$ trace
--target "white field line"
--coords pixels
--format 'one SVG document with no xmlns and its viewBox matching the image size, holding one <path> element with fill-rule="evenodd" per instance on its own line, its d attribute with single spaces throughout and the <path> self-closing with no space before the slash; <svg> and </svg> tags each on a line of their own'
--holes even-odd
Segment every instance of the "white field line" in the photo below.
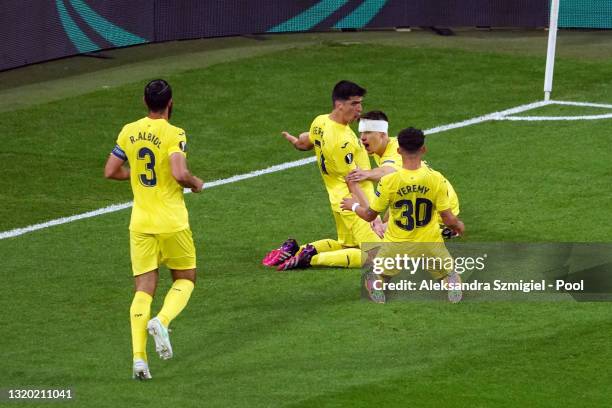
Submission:
<svg viewBox="0 0 612 408">
<path fill-rule="evenodd" d="M 84 213 L 67 217 L 57 219 L 38 224 L 32 225 L 3 232 L 0 233 L 0 240 L 19 236 L 31 232 L 48 228 L 54 226 L 68 223 L 83 219 L 90 218 L 118 211 L 132 207 L 133 201 L 113 205 Z M 288 169 L 294 167 L 301 166 L 316 161 L 316 157 L 311 157 L 273 166 L 263 169 L 240 175 L 234 176 L 228 178 L 205 183 L 204 189 L 206 189 L 255 177 Z M 184 189 L 185 194 L 192 193 L 190 189 Z"/>
<path fill-rule="evenodd" d="M 258 170 L 248 173 L 206 183 L 204 188 L 210 188 L 243 180 L 256 177 L 263 175 L 285 170 L 291 168 L 300 166 L 315 162 L 316 162 L 316 157 L 312 156 L 307 158 L 272 166 L 261 170 Z M 185 189 L 185 193 L 191 193 L 191 190 Z"/>
<path fill-rule="evenodd" d="M 21 228 L 0 232 L 0 240 L 11 238 L 26 234 L 35 231 L 84 219 L 98 216 L 122 210 L 132 206 L 132 202 L 121 203 L 80 214 L 61 218 Z M 558 102 L 546 101 L 541 101 L 523 105 L 502 111 L 492 113 L 467 120 L 437 127 L 431 129 L 425 130 L 425 134 L 433 134 L 476 124 L 491 120 L 498 120 L 503 118 L 508 115 L 516 114 Z M 315 162 L 315 156 L 303 159 L 284 163 L 248 173 L 206 183 L 204 188 L 206 189 L 272 173 Z M 186 190 L 187 194 L 191 191 Z"/>
<path fill-rule="evenodd" d="M 612 113 L 608 113 L 606 114 L 571 116 L 517 116 L 503 115 L 500 117 L 493 119 L 496 120 L 521 121 L 567 121 L 590 120 L 596 120 L 612 118 Z M 564 101 L 550 100 L 548 104 L 555 105 L 573 106 L 584 107 L 591 107 L 608 109 L 612 109 L 612 105 L 608 104 L 593 103 L 587 102 L 580 102 Z"/>
<path fill-rule="evenodd" d="M 607 119 L 612 118 L 612 113 L 608 114 L 595 115 L 579 116 L 508 116 L 497 119 L 497 120 L 520 121 L 569 121 L 588 120 L 592 120 Z"/>
<path fill-rule="evenodd" d="M 607 108 L 612 109 L 612 105 L 608 104 L 593 103 L 587 102 L 580 102 L 564 101 L 560 101 L 552 100 L 548 102 L 552 103 L 550 104 L 563 105 L 573 106 L 590 107 Z"/>
<path fill-rule="evenodd" d="M 541 101 L 523 105 L 522 105 L 509 109 L 503 111 L 495 112 L 463 121 L 451 124 L 441 126 L 430 129 L 424 131 L 425 134 L 433 134 L 472 125 L 491 120 L 499 120 L 507 115 L 511 115 L 542 107 L 550 104 L 550 101 Z"/>
</svg>

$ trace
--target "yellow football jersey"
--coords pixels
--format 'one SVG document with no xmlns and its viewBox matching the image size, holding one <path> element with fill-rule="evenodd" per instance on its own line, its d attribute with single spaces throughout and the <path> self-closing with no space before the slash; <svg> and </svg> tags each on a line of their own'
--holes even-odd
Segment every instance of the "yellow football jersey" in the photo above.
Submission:
<svg viewBox="0 0 612 408">
<path fill-rule="evenodd" d="M 402 169 L 402 158 L 398 151 L 399 146 L 398 141 L 396 137 L 390 137 L 388 143 L 382 157 L 374 153 L 373 156 L 374 160 L 378 167 L 384 166 L 388 166 L 392 167 L 396 170 Z"/>
<path fill-rule="evenodd" d="M 374 160 L 378 167 L 385 166 L 390 166 L 397 170 L 401 169 L 403 161 L 401 156 L 398 152 L 399 143 L 396 137 L 390 137 L 386 149 L 382 156 L 373 153 Z M 458 215 L 460 211 L 459 200 L 456 192 L 450 182 L 445 178 L 447 184 L 450 206 L 454 215 Z M 422 166 L 426 166 L 431 168 L 426 161 L 421 161 Z M 441 220 L 438 221 L 442 224 Z"/>
<path fill-rule="evenodd" d="M 134 197 L 134 203 L 131 216 L 130 231 L 154 234 L 177 232 L 189 228 L 188 215 L 183 196 L 183 187 L 179 185 L 172 175 L 169 159 L 171 154 L 176 153 L 186 155 L 186 136 L 183 130 L 170 124 L 164 119 L 151 119 L 146 117 L 137 121 L 124 126 L 117 139 L 116 145 L 111 154 L 129 162 L 131 174 L 131 185 Z"/>
<path fill-rule="evenodd" d="M 319 167 L 330 201 L 332 211 L 341 212 L 340 205 L 343 198 L 351 196 L 344 179 L 350 171 L 358 167 L 362 169 L 371 169 L 367 152 L 349 125 L 344 125 L 330 119 L 328 113 L 315 118 L 310 128 L 309 139 L 313 144 Z M 373 184 L 369 181 L 364 181 L 359 184 L 370 202 L 373 198 Z"/>
<path fill-rule="evenodd" d="M 369 205 L 373 210 L 382 213 L 388 206 L 390 213 L 390 218 L 384 240 L 388 242 L 443 242 L 437 219 L 438 212 L 450 209 L 447 187 L 444 177 L 440 173 L 426 166 L 422 166 L 416 170 L 401 169 L 395 172 L 382 177 L 379 183 L 375 200 Z"/>
</svg>

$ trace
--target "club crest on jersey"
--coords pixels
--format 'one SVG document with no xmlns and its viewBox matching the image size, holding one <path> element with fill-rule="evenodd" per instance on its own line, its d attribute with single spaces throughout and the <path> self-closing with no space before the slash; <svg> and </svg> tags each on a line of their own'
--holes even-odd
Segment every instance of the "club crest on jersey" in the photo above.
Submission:
<svg viewBox="0 0 612 408">
<path fill-rule="evenodd" d="M 345 157 L 344 159 L 346 163 L 347 164 L 351 164 L 353 161 L 353 155 L 352 153 L 348 153 Z"/>
<path fill-rule="evenodd" d="M 186 152 L 187 150 L 187 145 L 185 141 L 180 141 L 179 144 L 179 148 L 180 148 L 182 152 Z"/>
</svg>

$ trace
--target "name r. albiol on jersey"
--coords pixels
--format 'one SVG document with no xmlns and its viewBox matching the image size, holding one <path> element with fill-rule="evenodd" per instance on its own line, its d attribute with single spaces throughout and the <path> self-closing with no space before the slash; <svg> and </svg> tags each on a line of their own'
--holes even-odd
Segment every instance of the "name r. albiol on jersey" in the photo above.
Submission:
<svg viewBox="0 0 612 408">
<path fill-rule="evenodd" d="M 140 132 L 139 131 L 138 136 L 129 136 L 129 141 L 133 144 L 139 141 L 148 141 L 150 142 L 159 149 L 161 148 L 162 141 L 161 143 L 161 141 L 158 137 L 151 133 L 144 132 Z"/>
</svg>

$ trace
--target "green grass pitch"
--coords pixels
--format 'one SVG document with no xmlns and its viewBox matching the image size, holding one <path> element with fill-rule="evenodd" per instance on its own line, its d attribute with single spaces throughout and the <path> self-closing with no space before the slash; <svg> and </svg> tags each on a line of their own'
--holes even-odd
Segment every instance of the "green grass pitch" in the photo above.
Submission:
<svg viewBox="0 0 612 408">
<path fill-rule="evenodd" d="M 608 303 L 440 303 L 394 302 L 381 307 L 360 300 L 359 270 L 317 269 L 281 274 L 260 266 L 262 255 L 290 235 L 302 242 L 335 235 L 326 194 L 314 164 L 209 189 L 186 198 L 198 253 L 199 282 L 186 310 L 171 325 L 175 359 L 161 362 L 148 343 L 153 382 L 132 382 L 128 311 L 133 289 L 128 250 L 129 209 L 0 241 L 2 265 L 0 388 L 73 387 L 77 398 L 69 406 L 345 407 L 398 406 L 438 407 L 607 406 L 611 404 L 612 313 Z M 163 75 L 173 85 L 175 97 L 174 123 L 186 129 L 190 146 L 189 160 L 192 171 L 210 181 L 310 156 L 293 150 L 280 136 L 281 129 L 297 133 L 306 129 L 316 115 L 330 111 L 330 89 L 339 79 L 351 79 L 368 88 L 364 110 L 381 109 L 389 113 L 392 134 L 409 125 L 426 129 L 539 100 L 542 94 L 545 41 L 542 35 L 502 33 L 489 39 L 467 34 L 451 41 L 417 33 L 402 34 L 359 33 L 270 38 L 245 58 L 225 56 L 210 66 L 201 55 L 217 55 L 214 50 L 175 55 L 172 68 L 156 67 L 154 55 L 139 66 L 114 66 L 107 86 L 91 88 L 87 78 L 102 78 L 104 73 L 91 70 L 71 78 L 61 96 L 36 103 L 47 82 L 24 85 L 0 93 L 28 89 L 29 105 L 14 109 L 1 104 L 2 144 L 0 167 L 0 232 L 131 200 L 129 184 L 104 180 L 101 169 L 122 125 L 144 115 L 140 92 L 147 79 Z M 570 242 L 610 242 L 611 120 L 585 122 L 488 122 L 429 136 L 428 160 L 451 180 L 460 196 L 468 241 Z M 557 61 L 556 99 L 612 103 L 611 56 L 591 55 L 577 44 Z M 158 311 L 171 279 L 163 272 L 152 312 Z M 59 77 L 45 79 L 52 87 L 62 83 Z M 0 73 L 2 79 L 19 73 Z"/>
</svg>

